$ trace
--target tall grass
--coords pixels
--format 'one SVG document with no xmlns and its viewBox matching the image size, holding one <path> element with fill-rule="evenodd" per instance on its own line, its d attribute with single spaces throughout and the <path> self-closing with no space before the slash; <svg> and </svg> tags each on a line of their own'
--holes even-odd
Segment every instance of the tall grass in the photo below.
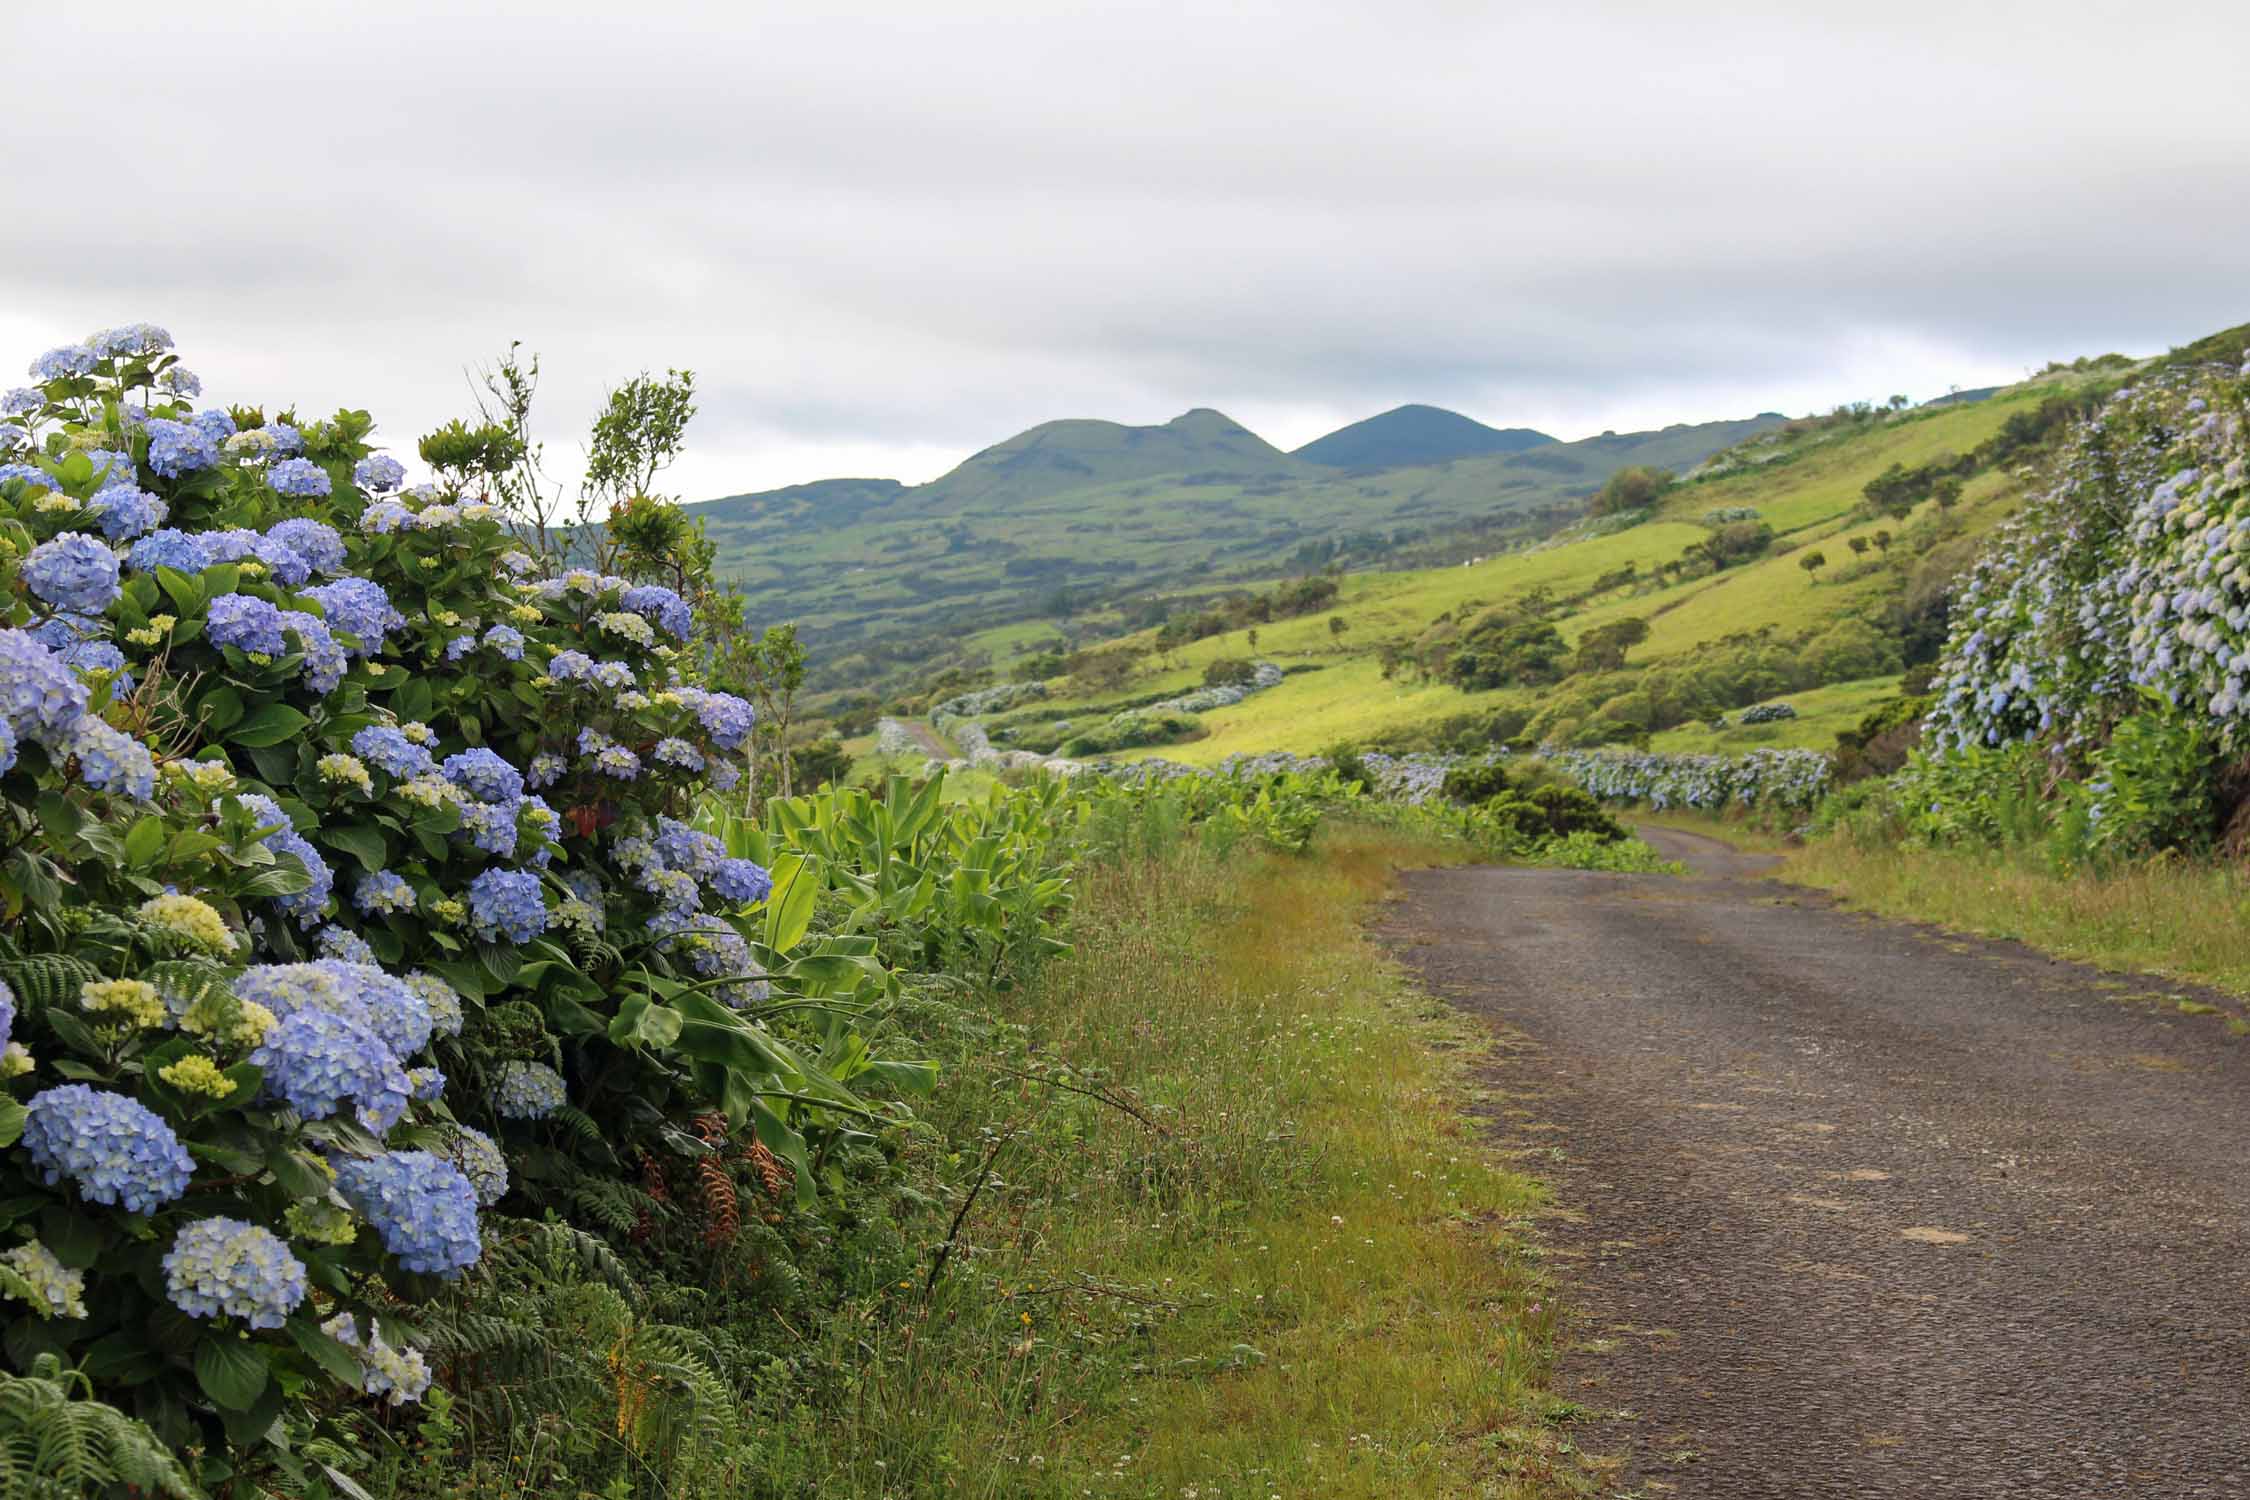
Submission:
<svg viewBox="0 0 2250 1500">
<path fill-rule="evenodd" d="M 2038 843 L 2001 850 L 1943 850 L 1892 844 L 1863 846 L 1835 836 L 1792 853 L 1779 873 L 1782 878 L 1829 889 L 1849 905 L 1883 914 L 1913 918 L 1984 936 L 2017 939 L 2048 952 L 2112 968 L 2144 970 L 2206 984 L 2250 998 L 2250 883 L 2234 867 L 2168 857 L 2098 869 L 2057 870 Z"/>
<path fill-rule="evenodd" d="M 866 1354 L 857 1403 L 819 1436 L 833 1463 L 823 1495 L 1373 1496 L 1555 1493 L 1572 1469 L 1540 1415 L 1554 1311 L 1521 1232 L 1539 1189 L 1490 1160 L 1465 1119 L 1472 1040 L 1459 1023 L 1408 987 L 1357 924 L 1398 864 L 1428 862 L 1430 851 L 1386 832 L 1328 831 L 1315 859 L 1231 855 L 1160 836 L 1086 879 L 1073 953 L 1000 1005 L 1020 1044 L 960 1064 L 939 1104 L 961 1195 L 974 1190 L 936 1276 L 895 1288 L 900 1304 L 856 1333 Z"/>
</svg>

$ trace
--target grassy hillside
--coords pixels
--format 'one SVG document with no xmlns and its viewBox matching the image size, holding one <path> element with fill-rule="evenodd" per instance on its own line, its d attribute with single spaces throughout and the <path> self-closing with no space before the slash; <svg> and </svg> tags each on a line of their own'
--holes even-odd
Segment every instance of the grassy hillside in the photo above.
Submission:
<svg viewBox="0 0 2250 1500">
<path fill-rule="evenodd" d="M 1135 696 L 1196 686 L 1212 660 L 1256 656 L 1291 670 L 1280 686 L 1204 715 L 1206 738 L 1138 752 L 1208 765 L 1230 754 L 1280 748 L 1313 752 L 1337 741 L 1393 738 L 1508 705 L 1536 708 L 1552 701 L 1556 687 L 1467 691 L 1399 669 L 1385 676 L 1384 657 L 1413 647 L 1435 619 L 1527 599 L 1540 589 L 1573 603 L 1555 619 L 1564 642 L 1574 648 L 1592 631 L 1629 616 L 1647 622 L 1648 638 L 1630 649 L 1621 681 L 1690 660 L 1717 643 L 1762 632 L 1781 642 L 1804 640 L 1846 620 L 1876 621 L 1925 571 L 1944 571 L 2013 508 L 2021 481 L 2002 467 L 1974 475 L 1949 510 L 1924 500 L 1903 520 L 1869 511 L 1863 491 L 1894 464 L 1911 467 L 1971 450 L 2069 384 L 2067 378 L 2006 389 L 1975 404 L 1949 403 L 1851 425 L 1757 438 L 1714 464 L 1732 472 L 1675 489 L 1652 518 L 1609 534 L 1558 540 L 1463 567 L 1345 574 L 1332 608 L 1302 617 L 1237 630 L 1156 652 L 1152 632 L 1125 639 L 1150 650 L 1148 672 L 1124 691 Z M 1655 735 L 1658 748 L 1736 750 L 1762 746 L 1824 745 L 1897 688 L 1897 670 L 1774 697 L 1798 708 L 1798 720 L 1712 731 L 1699 720 Z M 1706 518 L 1714 511 L 1753 512 L 1776 532 L 1770 554 L 1722 571 L 1675 580 L 1657 570 L 1712 534 Z M 1053 715 L 1080 719 L 1105 707 L 1056 682 Z M 1810 575 L 1801 564 L 1816 549 L 1828 565 Z M 1633 579 L 1596 589 L 1631 566 Z M 1850 550 L 1854 536 L 1870 543 L 1863 554 Z M 1872 544 L 1878 531 L 1891 541 L 1887 551 Z"/>
<path fill-rule="evenodd" d="M 1550 530 L 1616 469 L 1636 463 L 1686 470 L 1723 447 L 1781 423 L 1775 415 L 1538 446 L 1401 469 L 1341 470 L 1280 452 L 1218 413 L 1198 410 L 1157 428 L 1094 422 L 1050 423 L 984 451 L 934 483 L 909 489 L 889 481 L 839 480 L 690 506 L 719 547 L 719 571 L 745 592 L 751 619 L 797 619 L 829 684 L 872 685 L 962 654 L 962 637 L 1017 622 L 1066 619 L 1102 602 L 1286 573 L 1309 545 L 1371 561 L 1477 525 Z"/>
</svg>

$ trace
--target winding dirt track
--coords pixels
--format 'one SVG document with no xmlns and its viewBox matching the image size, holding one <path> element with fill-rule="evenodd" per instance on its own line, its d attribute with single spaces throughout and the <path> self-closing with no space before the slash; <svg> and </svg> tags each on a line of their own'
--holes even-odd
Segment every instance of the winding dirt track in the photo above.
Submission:
<svg viewBox="0 0 2250 1500">
<path fill-rule="evenodd" d="M 1693 879 L 1478 867 L 1413 873 L 1383 932 L 1433 992 L 1488 1020 L 1503 1043 L 1492 1079 L 1496 1134 L 1555 1185 L 1546 1241 L 1577 1317 L 1560 1393 L 1591 1411 L 1576 1438 L 1587 1453 L 1619 1456 L 1618 1489 L 1707 1497 L 2250 1497 L 2250 1041 L 2178 1004 L 2219 999 L 2163 980 L 2118 978 L 2023 949 L 1845 913 L 1810 892 L 1753 879 L 1762 863 L 1710 840 L 1648 829 L 1649 839 L 1699 868 Z"/>
</svg>

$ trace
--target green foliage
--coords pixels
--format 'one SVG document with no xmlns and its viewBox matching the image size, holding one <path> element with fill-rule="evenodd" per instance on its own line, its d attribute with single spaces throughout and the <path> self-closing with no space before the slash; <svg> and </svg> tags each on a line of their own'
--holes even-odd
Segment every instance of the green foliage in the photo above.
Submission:
<svg viewBox="0 0 2250 1500">
<path fill-rule="evenodd" d="M 90 1396 L 91 1383 L 83 1373 L 67 1369 L 54 1353 L 42 1353 L 29 1360 L 27 1374 L 0 1373 L 0 1494 L 25 1500 L 72 1500 L 79 1496 L 110 1493 L 125 1485 L 134 1493 L 163 1495 L 178 1500 L 200 1500 L 203 1494 L 164 1443 L 142 1423 Z"/>
<path fill-rule="evenodd" d="M 1656 505 L 1673 486 L 1676 477 L 1668 471 L 1645 465 L 1630 465 L 1611 475 L 1589 501 L 1589 513 L 1598 517 L 1648 509 Z"/>
</svg>

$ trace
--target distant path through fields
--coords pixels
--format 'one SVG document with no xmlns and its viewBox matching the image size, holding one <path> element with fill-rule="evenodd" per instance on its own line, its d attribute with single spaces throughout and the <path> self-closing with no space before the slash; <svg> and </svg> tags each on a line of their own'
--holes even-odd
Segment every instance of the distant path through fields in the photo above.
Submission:
<svg viewBox="0 0 2250 1500">
<path fill-rule="evenodd" d="M 2113 977 L 2020 948 L 1842 912 L 1813 893 L 1755 879 L 1770 862 L 1698 835 L 1648 828 L 1649 842 L 1698 868 L 1687 880 L 1520 867 L 1413 872 L 1383 931 L 1433 992 L 1489 1021 L 1501 1042 L 1493 1108 L 1497 1138 L 1555 1184 L 1556 1207 L 1543 1232 L 1578 1321 L 1559 1393 L 1593 1413 L 1576 1434 L 1584 1452 L 1626 1456 L 1618 1486 L 1704 1498 L 2250 1496 L 2250 1041 L 2176 1003 L 2205 997 L 2169 981 Z"/>
</svg>

